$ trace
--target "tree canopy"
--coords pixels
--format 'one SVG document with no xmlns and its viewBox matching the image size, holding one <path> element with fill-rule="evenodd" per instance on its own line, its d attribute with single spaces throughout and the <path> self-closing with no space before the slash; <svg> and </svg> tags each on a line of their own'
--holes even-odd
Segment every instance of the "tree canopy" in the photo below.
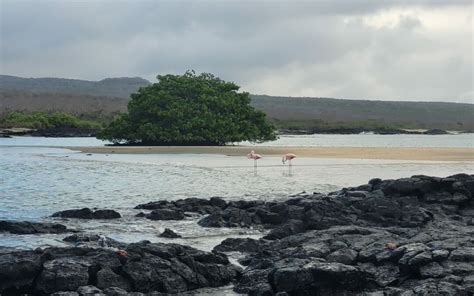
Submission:
<svg viewBox="0 0 474 296">
<path fill-rule="evenodd" d="M 158 82 L 146 87 L 140 88 L 138 92 L 131 95 L 131 100 L 128 104 L 128 113 L 122 114 L 117 118 L 99 134 L 99 138 L 109 140 L 115 143 L 150 145 L 223 145 L 227 143 L 245 141 L 260 142 L 276 139 L 274 127 L 267 121 L 265 113 L 250 106 L 250 97 L 248 92 L 238 92 L 239 86 L 231 82 L 227 82 L 209 73 L 204 73 L 197 75 L 191 70 L 182 75 L 158 75 Z"/>
</svg>

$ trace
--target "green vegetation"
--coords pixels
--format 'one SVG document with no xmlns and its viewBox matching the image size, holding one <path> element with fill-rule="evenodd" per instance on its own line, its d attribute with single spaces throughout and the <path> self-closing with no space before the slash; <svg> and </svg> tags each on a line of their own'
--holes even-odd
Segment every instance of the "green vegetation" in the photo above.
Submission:
<svg viewBox="0 0 474 296">
<path fill-rule="evenodd" d="M 99 134 L 99 138 L 111 141 L 115 143 L 157 145 L 222 145 L 233 142 L 248 141 L 259 142 L 276 139 L 274 128 L 266 119 L 265 113 L 254 109 L 250 104 L 251 99 L 248 93 L 244 92 L 238 93 L 239 86 L 231 82 L 227 82 L 207 73 L 197 75 L 191 70 L 182 75 L 161 75 L 157 77 L 159 82 L 146 87 L 140 88 L 138 92 L 131 95 L 131 100 L 128 104 L 128 113 L 121 115 Z"/>
<path fill-rule="evenodd" d="M 368 131 L 377 130 L 404 129 L 408 129 L 412 128 L 415 129 L 421 127 L 406 124 L 384 123 L 386 122 L 375 120 L 357 120 L 347 121 L 329 122 L 318 119 L 308 120 L 294 120 L 290 119 L 286 120 L 281 120 L 272 118 L 271 121 L 278 129 L 293 130 L 320 131 L 328 130 L 347 129 L 360 129 Z"/>
<path fill-rule="evenodd" d="M 86 119 L 82 119 L 76 116 L 62 112 L 53 112 L 49 113 L 45 112 L 32 112 L 28 113 L 24 112 L 10 112 L 0 118 L 0 126 L 5 127 L 16 127 L 40 129 L 41 128 L 61 128 L 65 127 L 72 128 L 89 128 L 98 129 L 102 128 L 102 124 L 96 121 Z"/>
</svg>

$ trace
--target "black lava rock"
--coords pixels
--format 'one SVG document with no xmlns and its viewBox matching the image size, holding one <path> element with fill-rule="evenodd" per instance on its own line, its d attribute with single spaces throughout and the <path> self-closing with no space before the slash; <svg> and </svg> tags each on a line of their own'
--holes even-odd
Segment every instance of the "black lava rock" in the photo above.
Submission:
<svg viewBox="0 0 474 296">
<path fill-rule="evenodd" d="M 113 210 L 108 209 L 96 210 L 94 211 L 88 208 L 84 208 L 82 209 L 74 209 L 57 212 L 52 215 L 52 217 L 70 218 L 85 219 L 116 219 L 121 218 L 121 214 Z"/>
<path fill-rule="evenodd" d="M 0 232 L 8 232 L 14 234 L 33 234 L 50 233 L 57 234 L 59 233 L 74 232 L 73 230 L 67 229 L 67 227 L 61 224 L 55 223 L 46 223 L 23 221 L 0 221 Z"/>
<path fill-rule="evenodd" d="M 169 238 L 181 238 L 181 235 L 180 235 L 176 233 L 172 230 L 168 228 L 165 228 L 164 232 L 159 235 L 160 237 Z"/>
</svg>

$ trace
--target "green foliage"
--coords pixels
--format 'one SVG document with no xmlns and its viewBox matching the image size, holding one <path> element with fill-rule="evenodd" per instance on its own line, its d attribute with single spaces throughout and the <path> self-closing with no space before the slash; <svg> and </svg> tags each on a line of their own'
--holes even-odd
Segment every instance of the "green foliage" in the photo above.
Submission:
<svg viewBox="0 0 474 296">
<path fill-rule="evenodd" d="M 10 112 L 0 120 L 1 126 L 10 127 L 14 127 L 33 128 L 37 129 L 42 128 L 56 128 L 60 127 L 81 128 L 93 128 L 98 129 L 102 127 L 100 123 L 90 120 L 86 120 L 67 113 L 61 112 L 45 113 L 47 112 L 33 112 L 29 113 L 23 112 Z"/>
<path fill-rule="evenodd" d="M 250 104 L 250 96 L 247 92 L 238 93 L 239 87 L 233 83 L 224 81 L 208 73 L 197 75 L 191 70 L 182 75 L 161 75 L 157 77 L 159 82 L 146 87 L 140 88 L 138 92 L 131 95 L 131 100 L 128 105 L 128 114 L 122 114 L 99 134 L 99 138 L 109 140 L 115 143 L 161 145 L 222 145 L 246 140 L 256 142 L 271 140 L 276 138 L 273 126 L 267 122 L 265 113 L 254 109 Z"/>
<path fill-rule="evenodd" d="M 278 129 L 295 130 L 304 130 L 311 131 L 315 130 L 322 131 L 326 130 L 345 129 L 361 129 L 369 131 L 374 130 L 407 129 L 424 128 L 417 125 L 410 124 L 406 123 L 387 123 L 382 121 L 376 120 L 357 120 L 345 121 L 329 122 L 322 120 L 318 119 L 306 120 L 295 120 L 287 119 L 289 120 L 270 119 L 273 123 Z"/>
</svg>

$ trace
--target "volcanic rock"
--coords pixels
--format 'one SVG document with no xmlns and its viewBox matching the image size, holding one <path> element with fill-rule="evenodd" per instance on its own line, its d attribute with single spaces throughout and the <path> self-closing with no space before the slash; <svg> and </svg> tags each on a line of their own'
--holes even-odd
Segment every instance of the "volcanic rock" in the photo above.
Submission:
<svg viewBox="0 0 474 296">
<path fill-rule="evenodd" d="M 96 210 L 94 211 L 88 208 L 84 208 L 80 209 L 74 209 L 57 212 L 52 215 L 52 217 L 70 218 L 85 219 L 116 219 L 121 218 L 121 214 L 111 209 Z"/>
<path fill-rule="evenodd" d="M 181 238 L 181 235 L 180 235 L 176 233 L 172 230 L 168 228 L 164 228 L 166 229 L 159 235 L 160 237 L 169 238 Z"/>
<path fill-rule="evenodd" d="M 67 229 L 67 227 L 61 224 L 55 223 L 46 223 L 23 221 L 6 221 L 2 220 L 0 223 L 0 232 L 8 232 L 14 234 L 33 234 L 52 233 L 54 234 L 70 232 L 74 232 L 74 230 Z"/>
<path fill-rule="evenodd" d="M 179 210 L 165 209 L 156 209 L 158 210 L 154 210 L 145 216 L 147 217 L 145 218 L 152 220 L 181 220 L 185 217 L 183 212 Z"/>
<path fill-rule="evenodd" d="M 116 252 L 109 248 L 81 248 L 77 247 L 61 248 L 50 248 L 40 251 L 22 251 L 0 254 L 0 294 L 20 294 L 26 292 L 33 294 L 50 294 L 60 292 L 77 293 L 81 295 L 99 293 L 109 293 L 122 291 L 147 293 L 151 292 L 179 293 L 204 287 L 213 287 L 226 285 L 236 278 L 240 272 L 239 268 L 230 264 L 225 254 L 204 252 L 193 248 L 176 244 L 155 244 L 145 241 L 126 245 L 125 254 Z M 89 285 L 94 282 L 94 286 Z"/>
</svg>

